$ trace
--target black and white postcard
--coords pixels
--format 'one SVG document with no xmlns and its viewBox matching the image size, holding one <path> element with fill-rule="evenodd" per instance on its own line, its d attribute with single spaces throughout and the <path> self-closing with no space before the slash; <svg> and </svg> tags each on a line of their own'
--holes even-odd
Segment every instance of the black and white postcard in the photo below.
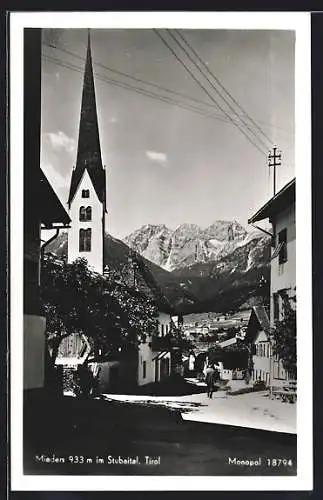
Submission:
<svg viewBox="0 0 323 500">
<path fill-rule="evenodd" d="M 312 368 L 311 279 L 310 22 L 308 13 L 127 12 L 21 13 L 10 14 L 10 248 L 11 486 L 13 490 L 308 490 L 312 488 Z"/>
</svg>

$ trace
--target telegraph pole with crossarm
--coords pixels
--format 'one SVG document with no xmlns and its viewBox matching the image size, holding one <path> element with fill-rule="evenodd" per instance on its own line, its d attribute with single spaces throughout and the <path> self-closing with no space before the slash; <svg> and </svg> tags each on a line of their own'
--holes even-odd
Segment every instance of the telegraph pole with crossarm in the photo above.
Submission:
<svg viewBox="0 0 323 500">
<path fill-rule="evenodd" d="M 269 168 L 273 167 L 273 193 L 275 197 L 276 191 L 276 168 L 277 166 L 281 166 L 281 160 L 282 156 L 280 150 L 279 152 L 276 146 L 274 146 L 272 150 L 272 151 L 269 152 L 268 157 L 268 166 Z"/>
</svg>

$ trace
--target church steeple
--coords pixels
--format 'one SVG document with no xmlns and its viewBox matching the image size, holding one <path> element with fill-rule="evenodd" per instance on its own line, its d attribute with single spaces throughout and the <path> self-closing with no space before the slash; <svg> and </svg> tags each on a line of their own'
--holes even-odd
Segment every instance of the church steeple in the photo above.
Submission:
<svg viewBox="0 0 323 500">
<path fill-rule="evenodd" d="M 88 37 L 87 50 L 84 74 L 82 97 L 80 120 L 77 155 L 76 166 L 72 174 L 68 203 L 70 206 L 86 168 L 92 181 L 95 190 L 100 201 L 105 205 L 105 194 L 106 190 L 105 179 L 105 172 L 102 162 L 98 123 L 94 80 L 91 49 L 90 30 L 88 30 Z"/>
</svg>

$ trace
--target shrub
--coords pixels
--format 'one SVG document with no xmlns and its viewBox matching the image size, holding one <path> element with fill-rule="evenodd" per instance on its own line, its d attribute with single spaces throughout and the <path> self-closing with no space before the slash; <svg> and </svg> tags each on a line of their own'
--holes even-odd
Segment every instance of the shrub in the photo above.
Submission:
<svg viewBox="0 0 323 500">
<path fill-rule="evenodd" d="M 258 391 L 264 390 L 266 389 L 266 385 L 264 381 L 262 380 L 258 380 L 254 382 L 253 386 L 253 390 L 260 390 Z"/>
</svg>

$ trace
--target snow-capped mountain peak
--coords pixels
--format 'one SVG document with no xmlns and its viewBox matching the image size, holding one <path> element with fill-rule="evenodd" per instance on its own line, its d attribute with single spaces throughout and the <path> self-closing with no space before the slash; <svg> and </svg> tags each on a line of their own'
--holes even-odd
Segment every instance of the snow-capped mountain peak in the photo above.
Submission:
<svg viewBox="0 0 323 500">
<path fill-rule="evenodd" d="M 249 232 L 240 224 L 236 221 L 227 221 L 219 220 L 204 229 L 196 224 L 184 223 L 180 225 L 174 230 L 169 229 L 164 225 L 144 225 L 140 229 L 136 230 L 124 239 L 125 243 L 149 260 L 169 271 L 172 271 L 190 266 L 196 263 L 211 262 L 215 262 L 231 253 L 239 247 L 242 247 L 254 240 L 263 240 L 263 235 L 259 232 L 255 231 Z"/>
</svg>

